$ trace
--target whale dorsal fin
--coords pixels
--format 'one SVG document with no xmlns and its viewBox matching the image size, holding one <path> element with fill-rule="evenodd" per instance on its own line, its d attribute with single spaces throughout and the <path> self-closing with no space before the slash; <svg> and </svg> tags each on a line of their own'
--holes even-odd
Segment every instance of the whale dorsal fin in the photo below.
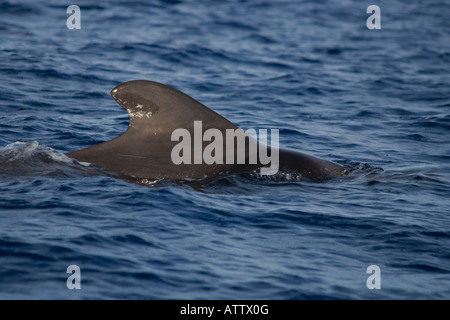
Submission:
<svg viewBox="0 0 450 320">
<path fill-rule="evenodd" d="M 204 126 L 219 129 L 237 128 L 234 124 L 194 99 L 180 91 L 166 85 L 156 82 L 141 80 L 136 80 L 123 83 L 114 88 L 110 94 L 128 113 L 130 117 L 130 126 L 159 134 L 167 132 L 171 133 L 178 128 L 187 128 L 193 125 L 193 121 L 202 121 Z"/>
<path fill-rule="evenodd" d="M 80 161 L 92 163 L 119 173 L 126 176 L 153 179 L 169 178 L 174 179 L 184 179 L 188 178 L 197 179 L 211 176 L 233 169 L 232 165 L 221 164 L 207 165 L 198 164 L 194 165 L 183 164 L 175 165 L 171 158 L 171 151 L 179 141 L 171 141 L 171 136 L 174 130 L 180 128 L 188 130 L 194 137 L 194 121 L 202 121 L 203 131 L 212 128 L 218 129 L 225 135 L 225 129 L 239 129 L 234 124 L 189 96 L 171 87 L 156 82 L 141 80 L 135 80 L 118 85 L 111 92 L 111 96 L 128 112 L 130 119 L 130 125 L 126 132 L 115 139 L 81 150 L 68 153 L 67 155 Z"/>
</svg>

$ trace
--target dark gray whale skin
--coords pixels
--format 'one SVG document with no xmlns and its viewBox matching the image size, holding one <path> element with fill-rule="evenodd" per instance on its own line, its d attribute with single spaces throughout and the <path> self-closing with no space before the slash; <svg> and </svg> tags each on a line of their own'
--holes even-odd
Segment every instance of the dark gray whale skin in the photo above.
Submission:
<svg viewBox="0 0 450 320">
<path fill-rule="evenodd" d="M 225 138 L 226 129 L 239 129 L 236 125 L 187 95 L 169 86 L 155 82 L 143 80 L 135 80 L 120 84 L 111 91 L 111 96 L 129 113 L 130 123 L 127 131 L 115 139 L 77 151 L 67 153 L 66 155 L 79 161 L 91 163 L 113 171 L 124 177 L 154 180 L 166 179 L 181 180 L 201 179 L 210 178 L 226 173 L 242 173 L 254 171 L 263 167 L 259 158 L 256 164 L 250 164 L 248 160 L 243 164 L 207 164 L 174 164 L 171 157 L 171 151 L 179 141 L 171 141 L 171 135 L 174 130 L 180 128 L 187 129 L 194 137 L 194 121 L 202 121 L 203 132 L 211 128 L 219 129 Z M 314 181 L 322 181 L 347 175 L 347 169 L 341 165 L 292 150 L 279 149 L 279 171 L 295 173 Z M 246 151 L 246 160 L 250 156 Z"/>
</svg>

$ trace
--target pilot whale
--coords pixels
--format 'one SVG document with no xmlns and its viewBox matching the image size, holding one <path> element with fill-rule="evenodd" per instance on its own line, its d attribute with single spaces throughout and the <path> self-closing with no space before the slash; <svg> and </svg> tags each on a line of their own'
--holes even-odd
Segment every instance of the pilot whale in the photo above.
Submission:
<svg viewBox="0 0 450 320">
<path fill-rule="evenodd" d="M 213 129 L 226 134 L 227 130 L 240 130 L 237 126 L 214 111 L 179 90 L 160 83 L 144 80 L 135 80 L 120 84 L 113 89 L 110 94 L 127 112 L 129 116 L 129 126 L 125 133 L 109 141 L 80 150 L 67 153 L 67 156 L 82 162 L 87 162 L 113 171 L 126 178 L 156 180 L 164 179 L 179 180 L 196 180 L 215 177 L 227 173 L 243 173 L 255 171 L 267 166 L 258 155 L 255 161 L 249 161 L 252 155 L 248 148 L 244 151 L 237 150 L 237 143 L 235 148 L 237 158 L 240 152 L 245 152 L 244 157 L 247 161 L 242 162 L 236 161 L 232 162 L 222 161 L 209 164 L 203 163 L 174 163 L 172 153 L 178 142 L 173 140 L 173 132 L 177 129 L 182 128 L 195 135 L 194 123 L 201 121 L 204 130 Z M 345 176 L 348 172 L 347 168 L 333 162 L 321 159 L 293 150 L 277 148 L 278 156 L 278 171 L 294 173 L 313 181 L 322 181 L 337 177 Z M 253 138 L 247 135 L 246 140 L 246 146 L 250 145 Z M 262 144 L 257 143 L 258 150 Z M 203 145 L 200 151 L 205 150 Z"/>
</svg>

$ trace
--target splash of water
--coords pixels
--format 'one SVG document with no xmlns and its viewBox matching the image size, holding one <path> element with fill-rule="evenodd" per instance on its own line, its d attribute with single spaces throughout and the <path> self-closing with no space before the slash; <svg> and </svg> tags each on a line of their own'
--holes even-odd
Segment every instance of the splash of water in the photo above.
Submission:
<svg viewBox="0 0 450 320">
<path fill-rule="evenodd" d="M 41 145 L 37 141 L 29 142 L 22 142 L 18 141 L 1 148 L 0 149 L 0 174 L 14 176 L 66 176 L 99 174 L 98 169 L 88 163 L 80 162 L 68 157 L 62 152 L 47 146 Z"/>
</svg>

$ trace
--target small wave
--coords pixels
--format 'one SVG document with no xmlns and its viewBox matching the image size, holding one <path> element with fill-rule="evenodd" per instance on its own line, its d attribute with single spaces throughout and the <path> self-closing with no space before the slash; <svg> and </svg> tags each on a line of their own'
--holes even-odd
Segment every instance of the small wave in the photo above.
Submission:
<svg viewBox="0 0 450 320">
<path fill-rule="evenodd" d="M 63 153 L 50 147 L 41 145 L 36 141 L 31 142 L 15 142 L 0 149 L 0 175 L 17 176 L 74 176 L 99 174 L 99 168 L 95 167 L 88 163 L 77 161 L 68 157 Z"/>
</svg>

